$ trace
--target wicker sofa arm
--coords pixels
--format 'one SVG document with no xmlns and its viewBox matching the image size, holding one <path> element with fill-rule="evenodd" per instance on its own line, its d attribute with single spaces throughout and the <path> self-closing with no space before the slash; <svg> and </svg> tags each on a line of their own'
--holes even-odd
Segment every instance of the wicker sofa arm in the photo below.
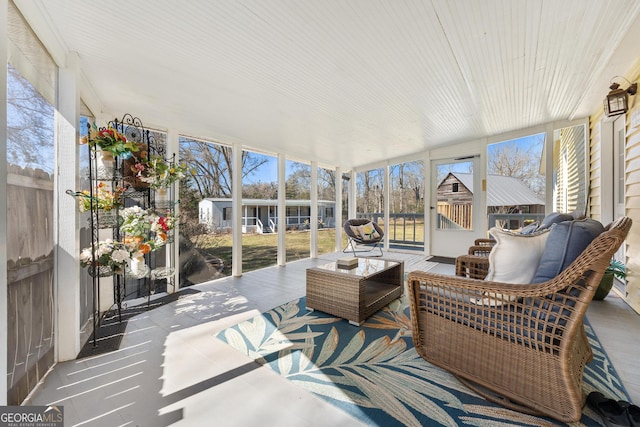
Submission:
<svg viewBox="0 0 640 427">
<path fill-rule="evenodd" d="M 492 246 L 482 245 L 474 245 L 469 247 L 468 251 L 468 255 L 481 256 L 488 257 L 490 252 L 491 252 Z"/>
<path fill-rule="evenodd" d="M 438 289 L 451 296 L 458 294 L 461 296 L 476 296 L 482 294 L 493 293 L 507 295 L 517 298 L 542 298 L 563 290 L 567 287 L 566 282 L 560 280 L 561 276 L 547 282 L 531 284 L 518 284 L 498 282 L 470 278 L 459 276 L 454 276 L 438 274 L 420 271 L 412 271 L 407 277 L 409 285 L 420 286 L 426 289 L 424 292 L 433 292 Z"/>
<path fill-rule="evenodd" d="M 477 238 L 479 239 L 475 239 L 474 244 L 476 246 L 493 246 L 496 242 L 494 239 L 490 238 Z"/>
</svg>

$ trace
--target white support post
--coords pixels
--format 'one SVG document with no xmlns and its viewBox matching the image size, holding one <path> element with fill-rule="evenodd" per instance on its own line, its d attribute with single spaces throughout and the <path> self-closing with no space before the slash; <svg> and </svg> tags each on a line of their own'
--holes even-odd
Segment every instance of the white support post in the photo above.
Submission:
<svg viewBox="0 0 640 427">
<path fill-rule="evenodd" d="M 310 256 L 313 260 L 318 257 L 318 167 L 317 162 L 313 161 L 311 163 L 311 180 L 310 215 Z"/>
<path fill-rule="evenodd" d="M 343 189 L 342 180 L 342 169 L 338 166 L 335 171 L 335 198 L 334 215 L 335 237 L 335 251 L 338 252 L 343 250 L 342 245 L 342 226 L 343 222 L 342 213 L 342 193 Z"/>
<path fill-rule="evenodd" d="M 277 265 L 282 266 L 286 265 L 286 159 L 284 154 L 279 153 L 277 158 L 278 168 L 278 225 L 277 223 L 278 232 L 277 241 L 278 239 L 277 256 Z"/>
<path fill-rule="evenodd" d="M 390 226 L 390 167 L 391 166 L 387 165 L 383 168 L 385 173 L 383 182 L 384 190 L 384 219 L 383 219 L 385 234 L 386 238 L 383 239 L 383 250 L 389 250 Z"/>
<path fill-rule="evenodd" d="M 232 276 L 237 277 L 242 276 L 242 152 L 243 154 L 242 146 L 237 144 L 232 147 L 232 161 L 233 165 L 232 174 L 232 260 Z"/>
<path fill-rule="evenodd" d="M 600 200 L 599 212 L 588 210 L 589 216 L 597 218 L 604 224 L 610 223 L 614 218 L 614 204 L 615 196 L 613 191 L 614 183 L 614 121 L 601 119 L 600 124 L 600 163 L 599 168 L 601 189 L 611 189 L 611 191 L 603 191 Z M 590 205 L 590 200 L 587 200 L 585 204 Z M 591 186 L 590 181 L 587 186 Z"/>
<path fill-rule="evenodd" d="M 551 213 L 553 208 L 554 186 L 554 180 L 549 178 L 553 172 L 554 168 L 553 160 L 554 146 L 555 145 L 553 124 L 548 124 L 546 127 L 545 142 L 545 148 L 546 158 L 541 160 L 545 162 L 545 165 L 547 176 L 545 184 L 545 216 Z"/>
<path fill-rule="evenodd" d="M 356 218 L 357 212 L 357 194 L 356 177 L 356 173 L 353 169 L 349 173 L 350 175 L 348 197 L 348 207 L 349 219 Z"/>
<path fill-rule="evenodd" d="M 0 326 L 0 370 L 0 406 L 7 405 L 7 375 L 8 321 L 8 310 L 7 261 L 7 145 L 7 90 L 7 71 L 0 74 L 0 86 L 6 89 L 0 91 L 0 121 L 6 125 L 0 127 L 0 266 L 4 266 L 0 270 L 0 315 L 2 319 Z M 8 59 L 7 50 L 7 19 L 8 5 L 7 0 L 0 0 L 0 40 L 4 41 L 0 46 L 0 56 L 2 63 L 7 64 Z"/>
<path fill-rule="evenodd" d="M 54 276 L 55 332 L 57 361 L 74 360 L 81 348 L 80 335 L 80 290 L 78 284 L 80 270 L 78 257 L 80 252 L 79 235 L 79 219 L 76 199 L 65 194 L 65 190 L 78 188 L 77 172 L 79 168 L 78 142 L 79 134 L 79 80 L 80 60 L 77 53 L 72 52 L 67 55 L 65 68 L 60 68 L 58 74 L 58 106 L 56 114 L 56 169 L 54 207 L 56 212 L 54 224 L 54 234 L 56 241 L 56 272 Z"/>
<path fill-rule="evenodd" d="M 429 154 L 427 152 L 424 157 L 424 186 L 423 190 L 424 208 L 424 214 L 423 218 L 424 224 L 424 252 L 426 256 L 431 254 L 430 236 L 431 224 L 431 202 L 430 198 L 431 192 L 431 163 Z"/>
<path fill-rule="evenodd" d="M 177 220 L 176 222 L 174 231 L 174 241 L 169 245 L 173 245 L 173 250 L 166 250 L 166 258 L 165 262 L 167 267 L 174 267 L 174 271 L 172 280 L 167 279 L 167 293 L 171 294 L 175 292 L 179 289 L 179 225 Z M 167 129 L 167 155 L 172 156 L 175 152 L 176 156 L 176 162 L 180 162 L 179 153 L 179 133 L 173 129 Z M 175 182 L 174 184 L 174 202 L 178 200 L 180 196 L 179 191 L 179 183 Z M 180 203 L 174 203 L 174 215 L 179 219 L 180 211 Z"/>
</svg>

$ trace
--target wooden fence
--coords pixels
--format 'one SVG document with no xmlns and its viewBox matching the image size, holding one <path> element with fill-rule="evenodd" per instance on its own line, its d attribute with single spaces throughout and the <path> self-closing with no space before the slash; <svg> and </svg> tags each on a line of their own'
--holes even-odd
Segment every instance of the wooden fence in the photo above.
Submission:
<svg viewBox="0 0 640 427">
<path fill-rule="evenodd" d="M 10 166 L 8 173 L 7 198 L 7 245 L 8 305 L 7 319 L 8 325 L 7 371 L 8 405 L 19 405 L 54 363 L 54 294 L 53 290 L 54 276 L 53 226 L 54 213 L 53 204 L 53 177 L 43 171 Z"/>
<path fill-rule="evenodd" d="M 451 220 L 452 222 L 465 229 L 472 229 L 472 204 L 453 204 L 438 202 L 437 207 L 437 213 Z"/>
</svg>

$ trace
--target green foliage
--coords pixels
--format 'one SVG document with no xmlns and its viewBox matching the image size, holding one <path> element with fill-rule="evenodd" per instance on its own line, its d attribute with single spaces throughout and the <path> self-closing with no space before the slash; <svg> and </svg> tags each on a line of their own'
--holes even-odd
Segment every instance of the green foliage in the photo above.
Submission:
<svg viewBox="0 0 640 427">
<path fill-rule="evenodd" d="M 610 263 L 610 264 L 605 271 L 614 274 L 614 276 L 622 280 L 626 279 L 626 267 L 622 262 L 618 260 L 612 259 Z"/>
</svg>

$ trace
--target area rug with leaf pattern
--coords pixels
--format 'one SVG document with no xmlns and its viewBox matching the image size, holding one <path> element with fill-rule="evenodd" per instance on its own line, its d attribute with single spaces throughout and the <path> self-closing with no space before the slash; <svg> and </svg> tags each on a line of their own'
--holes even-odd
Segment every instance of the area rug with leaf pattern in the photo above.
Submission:
<svg viewBox="0 0 640 427">
<path fill-rule="evenodd" d="M 408 302 L 406 296 L 393 302 L 370 318 L 359 328 L 342 319 L 317 311 L 306 311 L 305 298 L 295 300 L 217 333 L 217 337 L 260 363 L 268 366 L 282 376 L 348 412 L 368 425 L 379 426 L 469 425 L 476 426 L 541 426 L 562 424 L 551 419 L 534 417 L 509 410 L 486 401 L 467 388 L 448 372 L 425 361 L 417 354 L 412 341 Z M 584 388 L 586 393 L 597 390 L 612 398 L 628 400 L 627 393 L 596 336 L 587 321 L 586 328 L 595 359 L 586 367 L 584 374 Z M 600 417 L 585 405 L 581 421 L 572 425 L 600 426 Z"/>
</svg>

